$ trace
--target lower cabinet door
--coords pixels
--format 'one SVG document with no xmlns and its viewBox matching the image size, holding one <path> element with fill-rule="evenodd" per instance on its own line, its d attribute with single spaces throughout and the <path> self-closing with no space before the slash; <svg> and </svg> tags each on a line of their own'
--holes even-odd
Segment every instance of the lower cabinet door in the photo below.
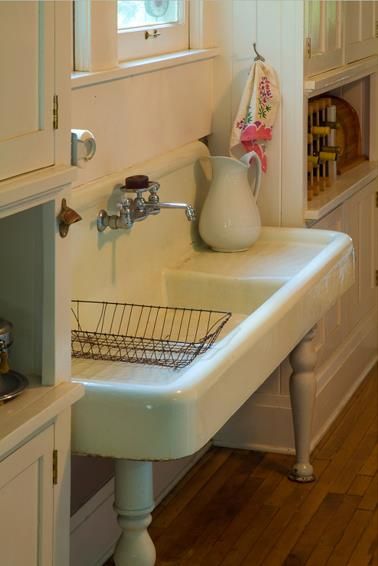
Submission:
<svg viewBox="0 0 378 566">
<path fill-rule="evenodd" d="M 38 434 L 10 455 L 0 462 L 0 564 L 6 566 L 52 566 L 53 562 L 53 492 L 52 469 L 54 435 L 52 425 Z"/>
</svg>

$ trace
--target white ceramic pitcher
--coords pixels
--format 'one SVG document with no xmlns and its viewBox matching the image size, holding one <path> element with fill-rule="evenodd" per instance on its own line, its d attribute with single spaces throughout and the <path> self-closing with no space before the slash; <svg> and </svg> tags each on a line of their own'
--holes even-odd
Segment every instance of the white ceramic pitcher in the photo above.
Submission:
<svg viewBox="0 0 378 566">
<path fill-rule="evenodd" d="M 259 211 L 256 202 L 260 188 L 261 174 L 261 166 L 259 158 L 255 152 L 249 152 L 240 161 L 227 157 L 210 157 L 213 173 L 211 184 L 200 215 L 199 230 L 201 237 L 213 250 L 224 252 L 234 252 L 247 250 L 258 238 L 261 230 L 261 223 Z M 248 174 L 250 160 L 256 162 L 254 188 L 249 185 Z"/>
</svg>

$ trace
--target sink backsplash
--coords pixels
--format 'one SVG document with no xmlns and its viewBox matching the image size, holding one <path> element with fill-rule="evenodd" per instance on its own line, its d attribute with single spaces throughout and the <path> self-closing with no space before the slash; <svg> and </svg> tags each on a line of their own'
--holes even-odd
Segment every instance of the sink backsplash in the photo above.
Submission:
<svg viewBox="0 0 378 566">
<path fill-rule="evenodd" d="M 205 161 L 209 154 L 205 145 L 199 142 L 194 142 L 155 159 L 102 178 L 73 190 L 71 201 L 73 207 L 82 217 L 83 221 L 77 224 L 72 232 L 73 276 L 72 297 L 76 299 L 109 300 L 157 304 L 163 301 L 161 270 L 175 263 L 200 241 L 198 234 L 198 222 L 188 222 L 182 210 L 162 210 L 159 214 L 134 224 L 131 230 L 118 230 L 99 233 L 96 226 L 96 218 L 99 210 L 103 208 L 112 213 L 117 213 L 117 203 L 122 195 L 117 187 L 124 182 L 125 177 L 137 174 L 147 174 L 150 179 L 160 183 L 159 197 L 161 201 L 185 202 L 194 206 L 198 213 L 202 206 L 209 182 L 209 163 Z"/>
</svg>

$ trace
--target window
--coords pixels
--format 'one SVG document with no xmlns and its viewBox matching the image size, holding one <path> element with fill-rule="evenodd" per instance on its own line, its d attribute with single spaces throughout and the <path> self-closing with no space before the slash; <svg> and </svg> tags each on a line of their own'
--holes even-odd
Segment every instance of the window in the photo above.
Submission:
<svg viewBox="0 0 378 566">
<path fill-rule="evenodd" d="M 118 52 L 120 61 L 145 57 L 176 51 L 184 50 L 189 48 L 188 17 L 188 0 L 119 0 L 117 4 L 118 28 Z"/>
</svg>

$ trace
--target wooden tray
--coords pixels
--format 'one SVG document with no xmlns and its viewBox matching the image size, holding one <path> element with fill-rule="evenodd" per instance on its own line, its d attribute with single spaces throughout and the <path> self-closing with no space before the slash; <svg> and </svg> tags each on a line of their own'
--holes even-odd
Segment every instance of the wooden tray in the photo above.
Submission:
<svg viewBox="0 0 378 566">
<path fill-rule="evenodd" d="M 336 106 L 336 119 L 337 123 L 336 136 L 336 144 L 341 149 L 337 161 L 337 174 L 341 174 L 352 167 L 357 165 L 368 158 L 361 153 L 361 133 L 359 119 L 357 112 L 348 102 L 341 98 L 334 96 L 329 97 L 331 104 Z"/>
</svg>

